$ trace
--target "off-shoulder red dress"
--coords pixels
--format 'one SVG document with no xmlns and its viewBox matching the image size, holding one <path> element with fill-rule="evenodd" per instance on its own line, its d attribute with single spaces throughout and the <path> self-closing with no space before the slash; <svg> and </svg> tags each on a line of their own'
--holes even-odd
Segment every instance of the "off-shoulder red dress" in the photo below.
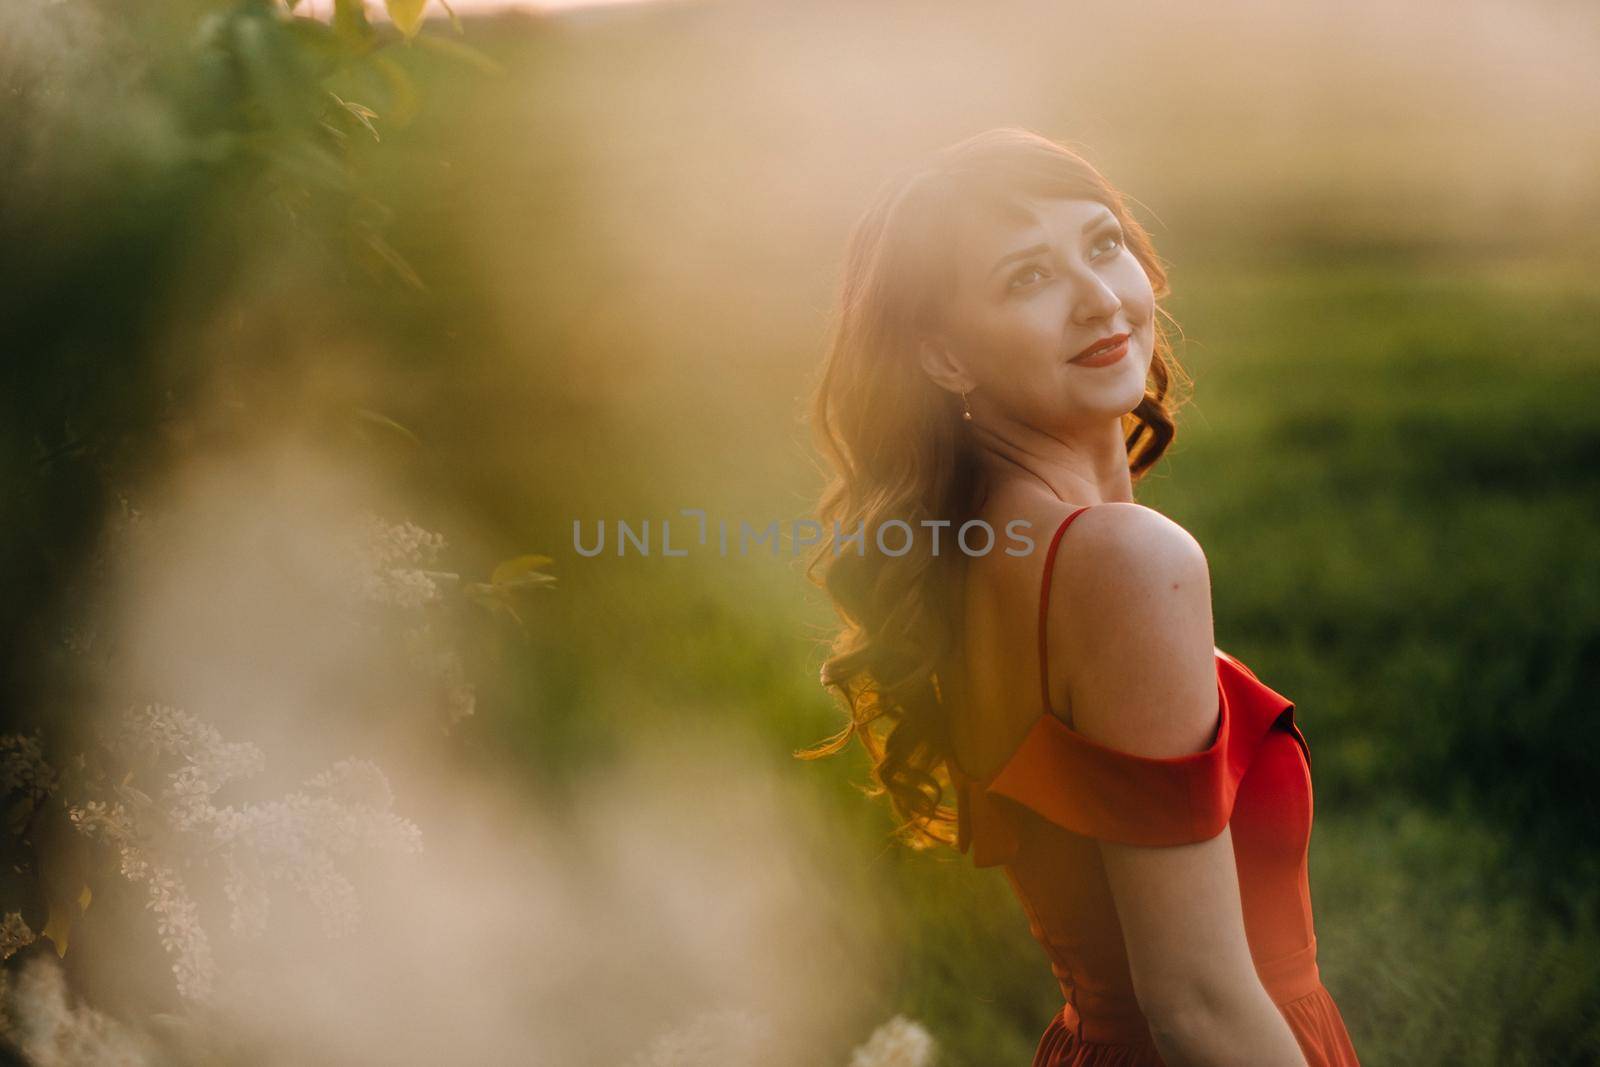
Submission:
<svg viewBox="0 0 1600 1067">
<path fill-rule="evenodd" d="M 1044 711 L 995 777 L 979 781 L 947 761 L 958 795 L 958 847 L 980 867 L 1002 865 L 1067 1001 L 1043 1033 L 1032 1067 L 1154 1067 L 1162 1063 L 1134 994 L 1124 940 L 1096 841 L 1155 846 L 1205 841 L 1231 826 L 1247 940 L 1262 983 L 1287 1020 L 1311 1067 L 1359 1067 L 1340 1012 L 1319 977 L 1306 863 L 1313 814 L 1309 748 L 1294 719 L 1292 702 L 1263 683 L 1242 662 L 1216 648 L 1220 716 L 1213 742 L 1206 750 L 1172 758 L 1148 758 L 1105 747 L 1072 730 L 1050 710 L 1046 653 L 1046 610 L 1057 546 L 1081 507 L 1060 524 L 1047 547 L 1039 609 L 1038 646 Z"/>
</svg>

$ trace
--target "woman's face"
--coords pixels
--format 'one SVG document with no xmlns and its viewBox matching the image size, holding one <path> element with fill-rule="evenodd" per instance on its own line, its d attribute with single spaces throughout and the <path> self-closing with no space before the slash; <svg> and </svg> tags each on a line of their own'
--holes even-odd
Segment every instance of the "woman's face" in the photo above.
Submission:
<svg viewBox="0 0 1600 1067">
<path fill-rule="evenodd" d="M 1049 199 L 1029 201 L 1022 213 L 1008 216 L 987 213 L 963 223 L 955 292 L 945 322 L 950 356 L 974 383 L 969 399 L 977 420 L 1009 419 L 1042 429 L 1061 429 L 1125 415 L 1140 403 L 1153 354 L 1155 301 L 1150 280 L 1136 257 L 1124 246 L 1122 230 L 1111 210 L 1096 200 Z M 1113 362 L 1097 365 L 1074 360 L 1100 341 L 1126 334 L 1125 354 Z"/>
</svg>

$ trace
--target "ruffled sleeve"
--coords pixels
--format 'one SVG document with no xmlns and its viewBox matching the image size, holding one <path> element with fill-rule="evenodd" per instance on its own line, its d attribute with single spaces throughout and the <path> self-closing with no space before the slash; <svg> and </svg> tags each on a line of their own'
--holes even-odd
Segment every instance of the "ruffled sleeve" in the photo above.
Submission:
<svg viewBox="0 0 1600 1067">
<path fill-rule="evenodd" d="M 1143 757 L 1101 745 L 1076 732 L 1052 714 L 1042 714 L 1000 772 L 986 784 L 954 773 L 959 805 L 958 845 L 964 853 L 971 846 L 976 866 L 989 866 L 1010 861 L 1019 845 L 1016 804 L 1075 834 L 1115 843 L 1151 846 L 1178 845 L 1206 840 L 1219 834 L 1231 817 L 1237 790 L 1269 730 L 1277 726 L 1290 730 L 1304 748 L 1304 742 L 1293 722 L 1293 703 L 1258 680 L 1243 664 L 1217 649 L 1219 719 L 1211 742 L 1205 750 L 1174 757 Z"/>
</svg>

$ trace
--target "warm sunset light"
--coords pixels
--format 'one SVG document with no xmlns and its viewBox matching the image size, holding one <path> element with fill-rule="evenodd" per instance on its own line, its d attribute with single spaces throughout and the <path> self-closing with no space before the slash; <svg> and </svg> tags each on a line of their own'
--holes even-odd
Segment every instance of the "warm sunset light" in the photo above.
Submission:
<svg viewBox="0 0 1600 1067">
<path fill-rule="evenodd" d="M 1073 1067 L 1168 1063 L 1438 1067 L 1600 1063 L 1600 832 L 1591 783 L 1600 771 L 1600 283 L 1600 8 L 1563 0 L 1067 3 L 1045 0 L 0 0 L 0 634 L 0 1062 L 44 1066 Z"/>
</svg>

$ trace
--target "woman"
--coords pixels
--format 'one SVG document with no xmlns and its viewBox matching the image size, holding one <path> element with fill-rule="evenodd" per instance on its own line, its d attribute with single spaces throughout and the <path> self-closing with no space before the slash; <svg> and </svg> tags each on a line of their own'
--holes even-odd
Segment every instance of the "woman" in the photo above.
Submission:
<svg viewBox="0 0 1600 1067">
<path fill-rule="evenodd" d="M 851 724 L 806 759 L 832 753 L 859 736 L 912 844 L 954 843 L 980 866 L 1003 865 L 1067 1000 L 1042 1036 L 1033 1065 L 1358 1064 L 1340 1015 L 1318 975 L 1306 872 L 1311 816 L 1310 758 L 1289 702 L 1214 643 L 1207 561 L 1197 541 L 1171 520 L 1134 502 L 1132 489 L 1174 439 L 1172 383 L 1182 377 L 1160 318 L 1167 278 L 1150 242 L 1115 190 L 1076 152 L 1028 131 L 1000 128 L 956 144 L 888 184 L 852 234 L 828 358 L 812 404 L 815 432 L 835 475 L 819 506 L 825 536 L 807 567 L 845 620 L 822 676 L 847 702 Z"/>
</svg>

